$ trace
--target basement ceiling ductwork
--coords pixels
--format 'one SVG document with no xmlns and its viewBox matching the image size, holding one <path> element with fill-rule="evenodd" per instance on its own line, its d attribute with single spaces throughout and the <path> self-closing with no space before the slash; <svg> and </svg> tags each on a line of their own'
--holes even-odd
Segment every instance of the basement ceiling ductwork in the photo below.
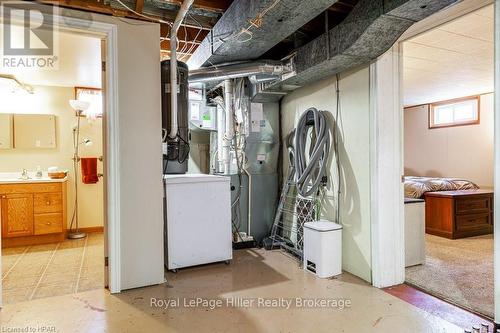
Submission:
<svg viewBox="0 0 500 333">
<path fill-rule="evenodd" d="M 258 61 L 260 62 L 237 63 L 237 64 L 222 66 L 213 66 L 189 71 L 189 82 L 212 82 L 245 77 L 249 77 L 254 83 L 270 81 L 275 81 L 281 78 L 281 75 L 292 71 L 291 65 L 284 65 L 278 62 L 274 62 Z"/>
<path fill-rule="evenodd" d="M 297 49 L 294 59 L 296 75 L 281 81 L 267 84 L 265 91 L 286 91 L 293 90 L 308 83 L 339 73 L 370 62 L 386 52 L 411 25 L 461 0 L 361 0 L 352 11 L 346 19 L 332 29 L 305 45 Z"/>
<path fill-rule="evenodd" d="M 215 66 L 202 68 L 189 71 L 189 83 L 208 83 L 213 86 L 222 81 L 239 78 L 248 78 L 251 85 L 250 90 L 250 94 L 252 101 L 261 103 L 270 102 L 278 102 L 286 93 L 270 91 L 264 91 L 265 84 L 269 82 L 280 82 L 285 76 L 294 75 L 293 63 L 290 60 L 284 63 L 273 61 L 257 61 L 242 63 L 230 64 L 223 66 Z"/>
<path fill-rule="evenodd" d="M 336 0 L 317 0 L 313 1 L 295 0 L 235 0 L 220 19 L 192 56 L 188 62 L 189 68 L 198 68 L 206 65 L 255 59 L 263 55 L 264 53 L 336 2 Z"/>
<path fill-rule="evenodd" d="M 247 63 L 221 67 L 217 64 L 237 61 L 247 61 L 261 56 L 280 41 L 298 29 L 305 23 L 337 1 L 264 0 L 256 1 L 236 0 L 228 9 L 188 62 L 194 68 L 208 64 L 216 64 L 210 68 L 190 72 L 190 81 L 206 82 L 246 76 L 253 80 L 254 96 L 274 99 L 280 99 L 284 92 L 291 91 L 308 83 L 367 64 L 386 52 L 411 25 L 461 0 L 359 0 L 345 19 L 308 43 L 297 48 L 290 56 L 295 67 L 279 75 L 276 63 L 258 61 L 251 65 Z M 239 33 L 256 17 L 261 17 L 260 26 L 249 33 Z M 248 40 L 238 40 L 245 34 Z"/>
</svg>

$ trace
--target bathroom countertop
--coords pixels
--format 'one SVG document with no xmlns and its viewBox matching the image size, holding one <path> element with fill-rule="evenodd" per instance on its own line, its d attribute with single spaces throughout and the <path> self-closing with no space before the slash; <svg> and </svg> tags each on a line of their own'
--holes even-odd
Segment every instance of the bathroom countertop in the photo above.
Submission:
<svg viewBox="0 0 500 333">
<path fill-rule="evenodd" d="M 20 173 L 0 173 L 0 184 L 8 184 L 31 183 L 61 183 L 67 181 L 68 177 L 67 176 L 63 178 L 59 179 L 53 179 L 49 178 L 45 172 L 41 178 L 34 177 L 34 174 L 29 173 L 29 179 L 20 179 Z"/>
</svg>

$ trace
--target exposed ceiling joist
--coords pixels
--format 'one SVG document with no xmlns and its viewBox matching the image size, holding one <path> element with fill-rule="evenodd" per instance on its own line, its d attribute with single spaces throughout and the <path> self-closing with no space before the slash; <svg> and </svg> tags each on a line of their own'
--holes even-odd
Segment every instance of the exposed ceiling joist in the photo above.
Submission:
<svg viewBox="0 0 500 333">
<path fill-rule="evenodd" d="M 95 13 L 154 22 L 164 21 L 173 23 L 178 10 L 177 4 L 183 2 L 179 0 L 122 0 L 119 2 L 115 0 L 37 0 L 38 3 L 58 6 L 71 9 Z M 233 0 L 201 1 L 195 0 L 196 8 L 192 8 L 188 16 L 181 25 L 178 33 L 180 50 L 188 50 L 191 54 L 207 35 L 223 11 Z M 162 37 L 161 48 L 169 48 L 170 43 L 168 37 L 170 28 L 168 24 L 161 23 L 161 35 Z M 210 10 L 210 16 L 203 16 L 205 9 Z M 160 7 L 155 6 L 159 3 L 165 3 Z M 197 16 L 200 12 L 202 16 Z"/>
<path fill-rule="evenodd" d="M 145 0 L 145 6 L 147 10 L 153 13 L 158 12 L 165 12 L 173 14 L 176 14 L 180 8 L 180 6 L 164 0 Z M 217 19 L 223 14 L 219 11 L 209 10 L 192 5 L 189 10 L 189 14 L 198 18 L 210 20 L 211 19 Z M 131 0 L 124 0 L 127 1 Z"/>
<path fill-rule="evenodd" d="M 200 28 L 196 27 L 185 26 L 181 26 L 177 34 L 178 40 L 181 41 L 187 41 L 185 40 L 201 42 L 208 35 L 209 31 L 204 29 L 202 31 Z M 160 33 L 163 38 L 169 37 L 170 33 L 170 27 L 165 24 L 161 24 Z"/>
<path fill-rule="evenodd" d="M 211 11 L 222 14 L 230 5 L 232 1 L 228 0 L 195 0 L 192 7 L 196 8 L 205 9 L 203 10 Z M 183 0 L 162 0 L 163 2 L 178 6 L 182 4 Z"/>
<path fill-rule="evenodd" d="M 139 13 L 142 13 L 143 12 L 144 4 L 144 0 L 136 0 L 135 11 Z"/>
<path fill-rule="evenodd" d="M 199 28 L 191 27 L 181 27 L 179 30 L 177 35 L 178 39 L 178 48 L 179 52 L 186 51 L 182 53 L 192 54 L 201 43 L 208 34 L 210 30 L 200 30 Z M 160 30 L 162 38 L 161 45 L 160 43 L 162 52 L 170 50 L 170 28 L 168 25 L 162 24 Z M 182 60 L 187 61 L 187 55 Z"/>
<path fill-rule="evenodd" d="M 178 11 L 178 6 L 168 3 L 163 0 L 145 0 L 142 14 L 150 17 L 157 18 L 170 22 L 174 21 Z M 191 26 L 201 26 L 207 29 L 211 29 L 217 21 L 220 15 L 213 12 L 207 12 L 200 9 L 191 8 L 187 16 L 183 22 Z M 135 0 L 108 0 L 110 7 L 117 9 L 126 10 L 127 8 L 134 9 L 136 4 Z"/>
<path fill-rule="evenodd" d="M 126 10 L 114 8 L 104 4 L 102 1 L 90 0 L 87 1 L 83 0 L 37 0 L 35 1 L 41 4 L 56 5 L 65 8 L 69 8 L 74 9 L 103 14 L 106 14 L 121 17 L 127 17 L 144 20 L 144 19 Z"/>
<path fill-rule="evenodd" d="M 201 42 L 189 41 L 178 41 L 177 46 L 178 44 L 178 50 L 183 50 L 188 51 L 191 55 L 193 51 L 200 43 Z M 170 50 L 170 40 L 171 39 L 167 38 L 161 41 L 161 50 Z"/>
<path fill-rule="evenodd" d="M 37 0 L 35 1 L 42 4 L 55 5 L 60 6 L 60 7 L 90 12 L 134 19 L 145 21 L 157 22 L 160 20 L 173 23 L 176 13 L 164 13 L 158 12 L 157 14 L 147 13 L 143 13 L 147 17 L 137 15 L 123 7 L 115 7 L 104 4 L 102 0 Z M 212 28 L 213 24 L 202 20 L 197 20 L 197 22 L 188 19 L 181 24 L 182 26 L 199 29 L 201 28 L 208 31 Z M 133 5 L 131 2 L 129 8 L 135 10 L 137 5 L 134 1 Z M 150 20 L 147 19 L 149 16 Z"/>
</svg>

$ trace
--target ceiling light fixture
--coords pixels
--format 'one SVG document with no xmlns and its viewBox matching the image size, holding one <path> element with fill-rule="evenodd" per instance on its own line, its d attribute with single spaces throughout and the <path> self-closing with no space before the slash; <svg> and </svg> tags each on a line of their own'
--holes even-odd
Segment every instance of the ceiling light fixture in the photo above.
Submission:
<svg viewBox="0 0 500 333">
<path fill-rule="evenodd" d="M 14 81 L 18 86 L 27 92 L 31 94 L 35 93 L 34 92 L 34 88 L 31 85 L 27 84 L 24 83 L 18 80 L 14 75 L 10 74 L 0 74 L 0 79 L 5 79 Z"/>
</svg>

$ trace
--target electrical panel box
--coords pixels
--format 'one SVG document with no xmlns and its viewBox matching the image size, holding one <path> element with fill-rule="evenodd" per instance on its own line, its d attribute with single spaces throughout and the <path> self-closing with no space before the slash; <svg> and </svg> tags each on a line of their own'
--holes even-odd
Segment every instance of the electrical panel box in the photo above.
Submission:
<svg viewBox="0 0 500 333">
<path fill-rule="evenodd" d="M 194 83 L 189 85 L 189 115 L 190 129 L 194 130 L 195 129 L 208 130 L 212 131 L 217 129 L 217 118 L 216 120 L 217 114 L 216 107 L 214 106 L 207 105 L 206 97 L 205 88 L 203 84 Z"/>
<path fill-rule="evenodd" d="M 205 105 L 204 101 L 189 100 L 189 117 L 191 125 L 198 129 L 211 130 L 216 130 L 216 120 L 217 112 L 215 106 L 209 106 Z"/>
<path fill-rule="evenodd" d="M 0 114 L 0 149 L 12 149 L 13 147 L 13 115 L 11 114 Z"/>
<path fill-rule="evenodd" d="M 14 114 L 14 147 L 17 149 L 47 149 L 56 148 L 56 117 L 52 115 L 20 114 Z"/>
</svg>

